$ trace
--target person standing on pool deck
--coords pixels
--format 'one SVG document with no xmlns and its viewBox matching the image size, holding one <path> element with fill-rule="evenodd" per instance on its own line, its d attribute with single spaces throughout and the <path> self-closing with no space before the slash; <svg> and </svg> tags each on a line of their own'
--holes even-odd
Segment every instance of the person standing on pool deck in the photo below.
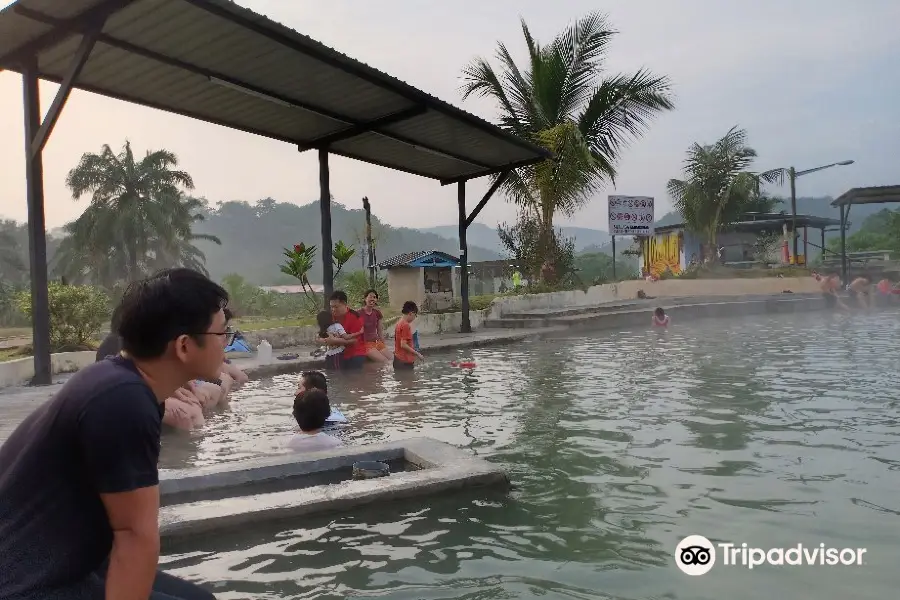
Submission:
<svg viewBox="0 0 900 600">
<path fill-rule="evenodd" d="M 216 597 L 197 585 L 157 571 L 160 548 L 158 466 L 163 401 L 190 380 L 218 378 L 228 340 L 223 309 L 229 296 L 222 288 L 198 272 L 187 269 L 173 269 L 131 284 L 123 297 L 118 331 L 122 340 L 122 354 L 90 365 L 74 374 L 57 393 L 24 420 L 0 448 L 0 600 L 163 600 L 208 600 Z"/>
<path fill-rule="evenodd" d="M 336 322 L 342 326 L 345 332 L 355 340 L 352 344 L 346 346 L 342 354 L 341 369 L 358 369 L 365 365 L 367 350 L 363 335 L 364 331 L 363 321 L 357 312 L 349 308 L 347 296 L 345 292 L 338 290 L 333 292 L 329 300 L 330 308 Z"/>
<path fill-rule="evenodd" d="M 413 369 L 417 358 L 424 361 L 424 356 L 413 347 L 412 331 L 411 324 L 417 317 L 418 309 L 416 304 L 411 301 L 406 301 L 403 306 L 401 311 L 402 315 L 395 327 L 395 344 L 393 366 L 397 370 Z"/>
</svg>

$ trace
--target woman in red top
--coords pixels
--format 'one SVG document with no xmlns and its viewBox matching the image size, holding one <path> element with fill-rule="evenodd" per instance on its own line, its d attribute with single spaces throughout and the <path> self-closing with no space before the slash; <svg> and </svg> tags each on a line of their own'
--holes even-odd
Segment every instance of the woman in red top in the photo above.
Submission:
<svg viewBox="0 0 900 600">
<path fill-rule="evenodd" d="M 377 290 L 369 289 L 364 296 L 364 305 L 359 313 L 364 325 L 363 335 L 366 346 L 366 355 L 371 361 L 382 363 L 390 360 L 394 357 L 385 344 L 382 325 L 383 315 L 377 307 L 378 299 Z"/>
</svg>

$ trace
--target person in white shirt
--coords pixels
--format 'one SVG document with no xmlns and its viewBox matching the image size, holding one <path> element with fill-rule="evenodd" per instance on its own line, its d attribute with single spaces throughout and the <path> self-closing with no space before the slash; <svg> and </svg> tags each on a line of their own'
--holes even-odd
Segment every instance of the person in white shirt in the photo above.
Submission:
<svg viewBox="0 0 900 600">
<path fill-rule="evenodd" d="M 312 452 L 336 448 L 342 446 L 341 441 L 334 437 L 322 431 L 331 412 L 330 402 L 326 392 L 320 389 L 314 388 L 297 393 L 294 401 L 293 414 L 300 429 L 290 440 L 287 445 L 291 450 L 299 452 Z"/>
</svg>

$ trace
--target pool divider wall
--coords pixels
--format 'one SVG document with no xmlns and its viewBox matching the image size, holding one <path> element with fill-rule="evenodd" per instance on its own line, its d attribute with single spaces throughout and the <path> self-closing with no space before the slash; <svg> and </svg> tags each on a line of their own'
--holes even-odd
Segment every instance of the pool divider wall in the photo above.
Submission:
<svg viewBox="0 0 900 600">
<path fill-rule="evenodd" d="M 813 296 L 796 296 L 786 293 L 783 297 L 748 300 L 727 300 L 719 302 L 703 302 L 672 305 L 667 303 L 665 298 L 659 299 L 659 305 L 678 323 L 703 318 L 737 318 L 751 315 L 796 313 L 824 309 L 826 305 L 821 295 Z M 573 309 L 569 311 L 548 311 L 548 314 L 534 313 L 513 315 L 495 322 L 497 326 L 506 328 L 537 329 L 552 327 L 562 327 L 597 330 L 627 328 L 649 324 L 655 306 L 647 305 L 641 307 L 623 310 L 617 308 L 612 312 L 607 312 L 607 306 L 591 309 Z"/>
<path fill-rule="evenodd" d="M 167 539 L 198 533 L 223 530 L 255 523 L 346 510 L 372 503 L 436 494 L 459 489 L 483 486 L 509 486 L 509 481 L 502 469 L 453 446 L 428 438 L 417 438 L 393 443 L 341 448 L 335 450 L 305 454 L 292 454 L 188 470 L 163 472 L 161 476 L 160 491 L 164 502 L 191 494 L 231 489 L 235 495 L 221 499 L 169 504 L 160 509 L 160 532 Z M 417 466 L 419 470 L 400 472 L 379 479 L 359 480 L 267 493 L 254 493 L 254 489 L 274 480 L 314 474 L 350 466 L 355 462 L 365 460 L 390 460 L 402 458 Z"/>
</svg>

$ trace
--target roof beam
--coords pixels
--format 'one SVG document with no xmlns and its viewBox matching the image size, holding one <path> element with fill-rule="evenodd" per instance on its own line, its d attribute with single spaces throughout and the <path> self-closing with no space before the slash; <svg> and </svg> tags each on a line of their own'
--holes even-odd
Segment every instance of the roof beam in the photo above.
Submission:
<svg viewBox="0 0 900 600">
<path fill-rule="evenodd" d="M 73 35 L 84 32 L 99 24 L 101 28 L 106 19 L 112 14 L 131 4 L 134 0 L 107 0 L 76 16 L 66 20 L 54 19 L 52 23 L 41 19 L 35 19 L 53 26 L 51 30 L 16 49 L 4 56 L 0 57 L 0 65 L 19 64 L 38 53 L 61 43 Z M 41 14 L 17 3 L 13 8 L 14 12 L 27 18 L 33 18 L 34 13 Z"/>
<path fill-rule="evenodd" d="M 502 172 L 498 178 L 493 183 L 481 200 L 466 219 L 464 224 L 466 229 L 471 225 L 474 220 L 490 199 L 494 194 L 507 179 L 511 171 L 507 170 Z"/>
<path fill-rule="evenodd" d="M 105 23 L 105 18 L 92 26 L 92 31 L 84 35 L 77 51 L 49 109 L 40 127 L 32 141 L 30 150 L 33 157 L 41 152 L 45 146 L 56 124 L 74 85 L 89 57 L 95 45 L 97 38 Z"/>
<path fill-rule="evenodd" d="M 513 170 L 547 160 L 554 160 L 553 156 L 546 158 L 542 157 L 525 159 L 500 167 L 490 168 L 450 179 L 444 179 L 439 183 L 443 186 L 464 182 L 469 180 Z"/>
<path fill-rule="evenodd" d="M 329 135 L 336 135 L 359 129 L 355 136 L 368 131 L 430 153 L 487 170 L 496 169 L 486 163 L 462 156 L 404 136 L 387 132 L 382 129 L 389 123 L 377 123 L 360 121 L 325 108 L 300 101 L 221 73 L 186 62 L 102 33 L 97 36 L 97 41 L 112 47 L 158 62 L 224 83 L 232 89 L 236 88 L 256 97 L 268 97 L 282 104 L 310 112 L 349 125 L 349 128 Z M 26 9 L 28 18 L 49 24 L 61 24 L 66 22 L 40 12 Z M 392 118 L 390 122 L 398 122 L 402 111 L 375 120 Z M 303 142 L 297 145 L 300 151 L 308 150 L 310 142 Z M 77 24 L 75 33 L 88 31 L 87 26 Z M 414 108 L 424 112 L 425 106 Z"/>
<path fill-rule="evenodd" d="M 300 145 L 300 151 L 318 148 L 326 148 L 335 143 L 349 139 L 365 133 L 375 131 L 383 127 L 404 121 L 423 114 L 428 111 L 425 106 L 415 106 L 410 108 L 369 121 L 360 123 L 343 130 L 311 140 L 305 144 Z"/>
</svg>

